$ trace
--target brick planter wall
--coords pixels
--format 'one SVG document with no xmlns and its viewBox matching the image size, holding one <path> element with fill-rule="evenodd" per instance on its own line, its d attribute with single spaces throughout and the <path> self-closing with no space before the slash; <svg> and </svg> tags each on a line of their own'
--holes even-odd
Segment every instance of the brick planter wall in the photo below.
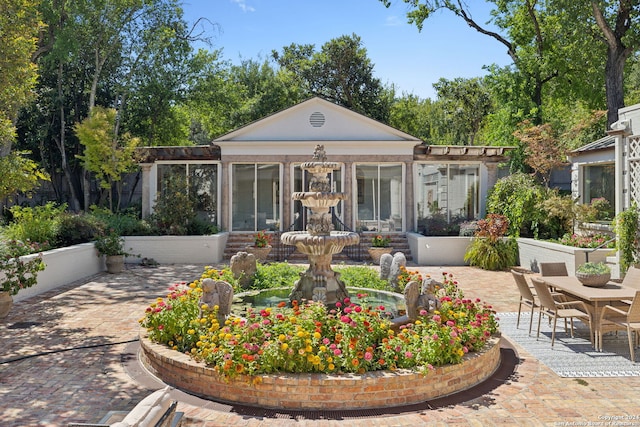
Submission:
<svg viewBox="0 0 640 427">
<path fill-rule="evenodd" d="M 369 409 L 409 405 L 452 394 L 469 388 L 483 381 L 493 374 L 500 365 L 500 354 L 499 337 L 493 337 L 483 351 L 466 354 L 462 363 L 437 368 L 426 376 L 408 370 L 368 372 L 362 375 L 348 374 L 338 375 L 316 374 L 280 374 L 262 375 L 260 383 L 254 384 L 248 376 L 227 379 L 219 375 L 212 369 L 162 345 L 155 344 L 148 339 L 145 330 L 140 330 L 141 360 L 149 370 L 167 384 L 204 398 L 227 403 L 238 403 L 266 408 L 296 410 L 330 410 Z"/>
</svg>

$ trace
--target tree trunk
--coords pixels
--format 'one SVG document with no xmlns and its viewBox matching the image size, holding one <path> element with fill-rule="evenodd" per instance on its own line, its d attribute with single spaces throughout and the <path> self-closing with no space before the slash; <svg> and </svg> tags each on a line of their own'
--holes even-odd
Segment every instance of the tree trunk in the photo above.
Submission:
<svg viewBox="0 0 640 427">
<path fill-rule="evenodd" d="M 67 161 L 65 144 L 66 134 L 66 118 L 64 108 L 64 104 L 61 102 L 59 114 L 60 114 L 60 134 L 58 138 L 54 138 L 61 155 L 61 168 L 63 171 L 69 187 L 71 209 L 75 211 L 80 211 L 80 205 L 71 175 Z M 61 100 L 64 99 L 62 85 L 63 71 L 63 67 L 62 63 L 59 63 L 58 68 L 58 79 L 57 83 L 59 96 Z"/>
<path fill-rule="evenodd" d="M 618 110 L 624 106 L 624 67 L 626 62 L 627 56 L 624 49 L 620 47 L 607 48 L 607 59 L 605 67 L 605 79 L 606 101 L 608 110 L 607 113 L 607 129 L 618 120 Z"/>
</svg>

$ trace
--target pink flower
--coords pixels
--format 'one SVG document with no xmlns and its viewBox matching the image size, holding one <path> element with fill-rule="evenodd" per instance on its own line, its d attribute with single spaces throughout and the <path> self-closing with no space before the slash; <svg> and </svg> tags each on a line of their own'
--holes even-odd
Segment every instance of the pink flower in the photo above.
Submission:
<svg viewBox="0 0 640 427">
<path fill-rule="evenodd" d="M 341 350 L 336 348 L 333 352 L 335 356 L 337 356 L 341 355 Z"/>
<path fill-rule="evenodd" d="M 370 352 L 365 352 L 364 357 L 364 359 L 368 361 L 372 360 L 373 356 L 374 355 Z"/>
<path fill-rule="evenodd" d="M 356 313 L 360 313 L 362 310 L 363 309 L 359 306 L 355 306 L 354 310 L 355 310 Z"/>
<path fill-rule="evenodd" d="M 408 358 L 412 358 L 413 356 L 412 352 L 408 351 L 405 352 L 405 357 Z"/>
</svg>

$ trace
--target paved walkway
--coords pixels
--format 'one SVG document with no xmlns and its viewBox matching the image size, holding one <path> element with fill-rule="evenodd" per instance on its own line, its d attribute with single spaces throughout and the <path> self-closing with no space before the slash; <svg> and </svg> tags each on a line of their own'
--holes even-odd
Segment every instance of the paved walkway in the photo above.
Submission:
<svg viewBox="0 0 640 427">
<path fill-rule="evenodd" d="M 116 275 L 102 274 L 16 304 L 0 325 L 0 426 L 64 426 L 70 422 L 97 422 L 108 410 L 129 410 L 146 395 L 161 386 L 129 367 L 135 364 L 138 321 L 149 302 L 165 293 L 166 287 L 177 281 L 190 281 L 200 276 L 203 265 L 164 265 L 157 268 L 129 267 L 124 273 Z M 215 409 L 216 405 L 190 398 L 182 399 L 177 409 L 186 413 L 185 425 L 190 427 L 235 426 L 474 426 L 507 425 L 538 426 L 584 425 L 640 425 L 640 378 L 594 378 L 580 379 L 560 378 L 516 345 L 520 362 L 507 380 L 496 382 L 486 394 L 472 399 L 438 408 L 373 417 L 313 420 L 302 417 L 269 417 L 230 410 Z M 490 272 L 468 267 L 420 267 L 421 271 L 438 278 L 443 270 L 453 273 L 468 297 L 478 297 L 493 304 L 497 312 L 517 311 L 518 294 L 511 275 L 503 272 Z"/>
</svg>

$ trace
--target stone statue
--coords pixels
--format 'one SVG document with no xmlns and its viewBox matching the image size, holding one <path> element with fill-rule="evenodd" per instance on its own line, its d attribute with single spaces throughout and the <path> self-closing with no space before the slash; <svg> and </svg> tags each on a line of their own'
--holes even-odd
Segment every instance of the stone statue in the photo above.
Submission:
<svg viewBox="0 0 640 427">
<path fill-rule="evenodd" d="M 440 299 L 436 295 L 436 286 L 443 284 L 430 277 L 425 277 L 423 281 L 420 295 L 419 306 L 424 308 L 429 312 L 439 309 L 441 305 Z"/>
<path fill-rule="evenodd" d="M 203 315 L 202 305 L 206 304 L 208 307 L 207 311 L 212 311 L 216 305 L 218 309 L 217 317 L 219 322 L 223 324 L 226 317 L 230 314 L 233 297 L 233 287 L 228 283 L 224 281 L 216 281 L 210 278 L 204 278 L 201 284 L 201 287 L 203 292 L 200 299 L 200 315 Z"/>
<path fill-rule="evenodd" d="M 410 281 L 406 286 L 404 290 L 404 295 L 407 311 L 406 317 L 412 322 L 416 320 L 421 310 L 425 310 L 428 312 L 432 312 L 440 307 L 440 301 L 435 294 L 438 282 L 431 278 L 427 278 L 423 280 L 422 284 L 416 281 Z"/>
<path fill-rule="evenodd" d="M 398 290 L 398 277 L 401 271 L 401 267 L 406 267 L 406 258 L 403 252 L 396 252 L 393 256 L 393 258 L 390 269 L 389 278 L 389 282 L 393 289 Z"/>
<path fill-rule="evenodd" d="M 389 281 L 390 277 L 390 273 L 391 267 L 393 260 L 393 255 L 389 254 L 390 253 L 386 253 L 381 255 L 380 260 L 380 278 Z"/>
<path fill-rule="evenodd" d="M 405 287 L 404 291 L 404 295 L 406 306 L 406 315 L 410 321 L 414 321 L 417 319 L 419 311 L 418 304 L 419 306 L 420 291 L 421 285 L 416 281 L 410 281 Z"/>
<path fill-rule="evenodd" d="M 252 285 L 257 268 L 257 263 L 255 255 L 242 251 L 240 251 L 231 257 L 230 263 L 230 267 L 234 277 L 239 283 L 241 288 L 247 289 Z"/>
</svg>

